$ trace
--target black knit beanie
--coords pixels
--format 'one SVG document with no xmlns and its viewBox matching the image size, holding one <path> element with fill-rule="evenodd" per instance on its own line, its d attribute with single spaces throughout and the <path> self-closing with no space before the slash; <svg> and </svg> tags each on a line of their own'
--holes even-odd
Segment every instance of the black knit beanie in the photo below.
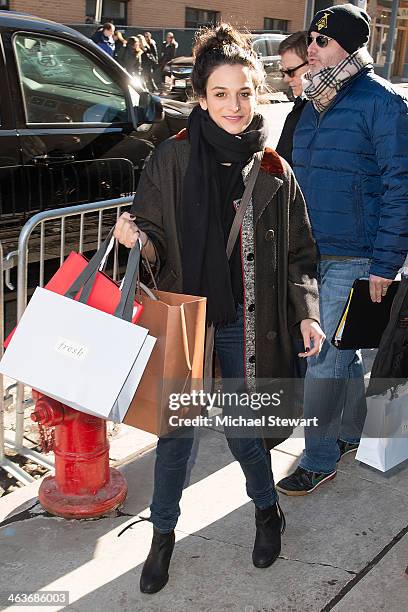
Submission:
<svg viewBox="0 0 408 612">
<path fill-rule="evenodd" d="M 369 28 L 370 18 L 368 14 L 356 6 L 349 4 L 344 4 L 330 7 L 320 11 L 315 14 L 308 30 L 309 34 L 313 31 L 327 36 L 334 39 L 342 48 L 350 54 L 362 47 L 368 42 L 370 30 Z"/>
</svg>

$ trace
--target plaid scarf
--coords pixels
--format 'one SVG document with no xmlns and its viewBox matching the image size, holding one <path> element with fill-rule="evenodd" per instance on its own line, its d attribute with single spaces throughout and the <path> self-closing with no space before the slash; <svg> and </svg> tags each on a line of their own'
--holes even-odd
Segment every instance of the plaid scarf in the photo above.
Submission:
<svg viewBox="0 0 408 612">
<path fill-rule="evenodd" d="M 323 68 L 313 76 L 311 72 L 304 74 L 304 79 L 311 82 L 304 90 L 305 96 L 311 101 L 318 112 L 324 111 L 329 105 L 338 92 L 348 80 L 359 72 L 368 65 L 374 62 L 366 47 L 362 47 L 350 55 L 335 66 Z"/>
</svg>

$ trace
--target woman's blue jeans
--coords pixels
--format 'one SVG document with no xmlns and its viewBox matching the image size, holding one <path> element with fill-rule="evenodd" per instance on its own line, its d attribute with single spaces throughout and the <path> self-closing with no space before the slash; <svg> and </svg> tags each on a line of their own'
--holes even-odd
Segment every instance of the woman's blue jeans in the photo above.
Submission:
<svg viewBox="0 0 408 612">
<path fill-rule="evenodd" d="M 181 498 L 187 465 L 193 443 L 194 428 L 181 428 L 169 436 L 159 438 L 156 451 L 153 500 L 150 507 L 152 524 L 162 533 L 167 533 L 175 528 L 180 512 L 179 503 Z M 235 458 L 240 464 L 246 478 L 246 488 L 248 495 L 260 509 L 264 509 L 271 506 L 278 500 L 272 474 L 270 453 L 266 450 L 260 437 L 239 437 L 226 427 L 224 429 L 230 450 Z M 244 379 L 244 350 L 243 311 L 242 306 L 238 306 L 236 322 L 216 328 L 215 337 L 215 348 L 220 364 L 223 379 Z"/>
</svg>

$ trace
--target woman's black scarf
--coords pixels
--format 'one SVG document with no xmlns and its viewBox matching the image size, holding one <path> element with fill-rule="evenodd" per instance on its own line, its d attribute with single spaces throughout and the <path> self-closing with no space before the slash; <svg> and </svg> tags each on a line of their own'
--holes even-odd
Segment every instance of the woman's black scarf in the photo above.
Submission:
<svg viewBox="0 0 408 612">
<path fill-rule="evenodd" d="M 243 195 L 244 188 L 242 178 L 242 170 L 256 152 L 263 150 L 267 135 L 266 125 L 262 116 L 257 114 L 246 131 L 239 135 L 233 135 L 220 128 L 201 107 L 196 106 L 189 117 L 188 131 L 191 148 L 189 163 L 184 181 L 182 200 L 182 215 L 183 220 L 182 241 L 183 292 L 192 295 L 199 295 L 207 297 L 207 323 L 224 324 L 236 320 L 236 305 L 242 284 L 231 271 L 238 269 L 242 279 L 240 248 L 238 239 L 229 262 L 226 255 L 226 244 L 235 213 L 232 202 Z M 223 185 L 222 192 L 228 196 L 222 201 L 217 167 L 218 163 L 232 163 L 227 186 Z"/>
</svg>

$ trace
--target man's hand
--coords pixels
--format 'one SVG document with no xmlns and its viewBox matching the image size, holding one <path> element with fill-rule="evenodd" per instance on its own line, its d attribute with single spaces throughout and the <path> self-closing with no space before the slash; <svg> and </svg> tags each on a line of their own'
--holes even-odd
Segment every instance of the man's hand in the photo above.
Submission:
<svg viewBox="0 0 408 612">
<path fill-rule="evenodd" d="M 306 319 L 301 321 L 300 328 L 303 337 L 305 352 L 303 353 L 299 353 L 298 356 L 303 358 L 318 355 L 322 347 L 324 341 L 326 337 L 319 324 L 314 319 Z"/>
<path fill-rule="evenodd" d="M 386 294 L 389 286 L 393 281 L 392 280 L 370 274 L 369 279 L 369 287 L 371 300 L 374 302 L 380 303 L 382 299 Z"/>
</svg>

